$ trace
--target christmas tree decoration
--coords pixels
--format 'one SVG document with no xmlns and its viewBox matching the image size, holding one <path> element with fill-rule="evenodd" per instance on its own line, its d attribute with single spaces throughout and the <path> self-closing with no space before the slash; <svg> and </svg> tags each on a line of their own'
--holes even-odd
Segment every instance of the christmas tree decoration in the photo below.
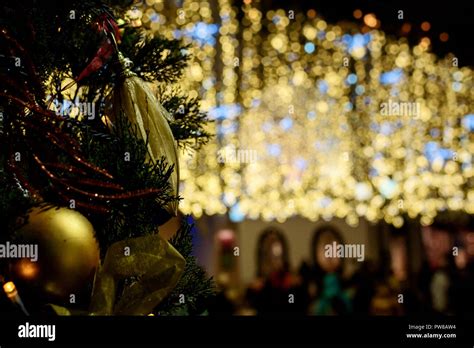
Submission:
<svg viewBox="0 0 474 348">
<path fill-rule="evenodd" d="M 179 81 L 188 60 L 184 45 L 177 41 L 144 34 L 143 28 L 131 25 L 125 20 L 129 4 L 98 3 L 94 0 L 75 0 L 65 3 L 33 4 L 27 9 L 16 1 L 6 0 L 0 7 L 0 80 L 4 82 L 0 95 L 0 166 L 0 217 L 7 227 L 0 236 L 0 255 L 9 259 L 4 274 L 9 283 L 5 290 L 12 296 L 21 293 L 30 312 L 34 314 L 48 305 L 58 314 L 144 315 L 200 314 L 206 311 L 206 300 L 214 295 L 213 283 L 192 256 L 191 227 L 180 228 L 180 238 L 167 242 L 157 235 L 157 228 L 178 211 L 178 186 L 180 178 L 178 163 L 178 147 L 199 148 L 211 136 L 204 130 L 207 115 L 200 111 L 198 98 L 172 86 Z M 18 243 L 38 248 L 36 257 L 19 257 Z M 19 226 L 14 219 L 29 209 L 24 224 Z M 13 14 L 27 17 L 28 21 L 18 21 Z M 187 296 L 186 305 L 177 300 L 183 294 Z M 72 305 L 71 296 L 79 294 L 78 301 Z M 130 57 L 135 64 L 133 69 L 124 56 Z M 162 83 L 173 87 L 161 92 Z M 37 205 L 47 201 L 50 206 Z M 103 124 L 105 118 L 112 127 Z"/>
<path fill-rule="evenodd" d="M 34 96 L 34 90 L 26 87 L 21 90 L 20 95 L 14 95 L 18 90 L 18 84 L 5 76 L 6 88 L 0 95 L 7 102 L 16 106 L 15 117 L 7 120 L 8 130 L 5 134 L 5 147 L 7 151 L 6 168 L 14 175 L 16 180 L 29 192 L 36 202 L 42 201 L 46 189 L 53 191 L 63 204 L 70 204 L 71 200 L 81 209 L 103 214 L 109 212 L 108 205 L 103 201 L 126 201 L 151 196 L 156 196 L 161 190 L 157 188 L 147 188 L 130 191 L 125 190 L 120 184 L 114 182 L 114 177 L 108 171 L 93 164 L 85 158 L 79 141 L 64 128 L 73 126 L 57 114 L 38 103 Z M 38 78 L 35 66 L 20 43 L 9 35 L 8 31 L 0 29 L 0 37 L 4 38 L 14 52 L 18 52 L 26 62 L 27 70 L 34 82 Z M 18 157 L 21 153 L 12 148 L 12 143 L 17 143 L 17 147 L 30 149 L 31 165 L 24 167 Z M 46 146 L 52 146 L 57 152 L 48 154 L 48 161 L 44 160 L 44 155 L 41 150 Z M 54 184 L 47 187 L 35 171 L 39 171 Z M 60 156 L 66 153 L 66 158 Z M 96 201 L 91 204 L 92 198 Z M 73 181 L 69 176 L 74 176 Z"/>
<path fill-rule="evenodd" d="M 111 246 L 108 250 L 103 264 L 96 277 L 90 310 L 97 315 L 147 315 L 174 289 L 184 270 L 185 260 L 181 254 L 168 242 L 163 239 L 158 235 L 151 235 L 118 242 Z M 117 290 L 118 284 L 129 277 L 134 277 L 136 280 L 125 286 L 117 301 Z"/>
<path fill-rule="evenodd" d="M 112 98 L 112 111 L 109 117 L 112 126 L 116 121 L 118 117 L 126 117 L 134 130 L 136 128 L 137 136 L 145 141 L 147 148 L 149 158 L 153 163 L 164 158 L 167 164 L 173 166 L 173 171 L 169 179 L 173 195 L 176 199 L 170 202 L 166 208 L 167 212 L 172 216 L 176 216 L 178 208 L 179 172 L 179 165 L 176 140 L 174 138 L 169 123 L 175 120 L 163 107 L 156 98 L 153 92 L 147 83 L 139 77 L 131 70 L 132 62 L 118 50 L 118 62 L 120 66 L 118 86 L 115 87 Z"/>
<path fill-rule="evenodd" d="M 116 242 L 108 249 L 102 266 L 97 270 L 89 308 L 72 308 L 54 303 L 46 304 L 58 316 L 84 315 L 145 315 L 149 316 L 160 315 L 197 315 L 203 313 L 202 300 L 214 296 L 215 287 L 212 280 L 205 277 L 205 273 L 197 264 L 195 257 L 191 255 L 192 247 L 192 238 L 190 233 L 193 228 L 184 218 L 178 230 L 169 242 L 157 234 Z M 183 297 L 188 300 L 182 302 Z"/>
<path fill-rule="evenodd" d="M 114 53 L 114 43 L 106 36 L 104 40 L 93 58 L 85 68 L 84 68 L 74 82 L 79 82 L 91 74 L 99 70 L 105 64 L 110 60 Z M 101 13 L 99 17 L 95 22 L 97 32 L 106 32 L 110 29 L 117 38 L 120 38 L 120 32 L 117 22 L 109 20 L 110 14 L 106 13 Z"/>
<path fill-rule="evenodd" d="M 37 246 L 38 250 L 37 260 L 29 258 L 13 259 L 9 265 L 9 275 L 18 285 L 31 287 L 36 289 L 38 295 L 60 302 L 69 300 L 70 295 L 76 294 L 83 289 L 92 284 L 95 271 L 99 264 L 99 247 L 95 238 L 93 226 L 83 215 L 76 211 L 66 208 L 43 205 L 31 209 L 26 216 L 25 224 L 18 229 L 14 235 L 15 243 Z"/>
<path fill-rule="evenodd" d="M 108 249 L 102 266 L 97 270 L 89 310 L 77 313 L 91 315 L 149 315 L 171 292 L 175 287 L 183 273 L 186 262 L 183 256 L 168 242 L 158 235 L 151 235 L 122 241 L 115 243 Z M 58 315 L 65 316 L 71 315 L 78 312 L 55 304 L 49 304 L 50 308 Z M 125 284 L 119 293 L 118 284 Z"/>
<path fill-rule="evenodd" d="M 184 270 L 186 261 L 182 255 L 168 242 L 157 235 L 151 235 L 118 242 L 113 244 L 107 251 L 103 264 L 98 270 L 95 278 L 90 307 L 87 314 L 92 315 L 147 315 L 170 294 L 178 282 Z M 59 315 L 71 315 L 72 310 L 51 303 L 51 308 Z M 122 284 L 122 288 L 119 292 L 119 284 Z"/>
<path fill-rule="evenodd" d="M 29 315 L 28 311 L 26 309 L 15 285 L 12 281 L 9 281 L 5 283 L 4 284 L 1 275 L 0 278 L 0 283 L 3 283 L 3 289 L 9 300 L 13 303 L 20 308 L 25 315 Z"/>
</svg>

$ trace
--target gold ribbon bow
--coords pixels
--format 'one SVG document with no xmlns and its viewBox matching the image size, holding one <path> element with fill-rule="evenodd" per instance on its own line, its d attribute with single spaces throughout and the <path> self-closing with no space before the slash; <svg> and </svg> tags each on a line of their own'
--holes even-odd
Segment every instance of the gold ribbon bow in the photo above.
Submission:
<svg viewBox="0 0 474 348">
<path fill-rule="evenodd" d="M 110 246 L 107 252 L 102 266 L 97 270 L 94 285 L 89 312 L 90 315 L 147 315 L 174 289 L 184 270 L 185 260 L 181 254 L 167 241 L 163 239 L 157 234 L 117 242 Z M 119 283 L 130 277 L 136 278 L 131 284 L 125 286 L 117 303 L 117 291 Z M 52 309 L 59 315 L 69 315 L 72 313 L 67 308 L 51 305 Z"/>
</svg>

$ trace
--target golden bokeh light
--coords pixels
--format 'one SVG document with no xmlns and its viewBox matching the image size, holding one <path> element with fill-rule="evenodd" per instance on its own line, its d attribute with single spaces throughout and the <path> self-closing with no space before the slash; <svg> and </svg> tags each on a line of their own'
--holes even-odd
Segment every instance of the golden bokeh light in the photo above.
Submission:
<svg viewBox="0 0 474 348">
<path fill-rule="evenodd" d="M 404 216 L 418 217 L 423 225 L 431 225 L 438 212 L 449 209 L 474 214 L 473 176 L 474 122 L 473 74 L 471 69 L 457 66 L 453 55 L 440 59 L 430 52 L 431 39 L 425 35 L 417 45 L 410 45 L 405 38 L 394 39 L 378 29 L 380 22 L 373 13 L 364 14 L 358 9 L 353 12 L 354 18 L 363 18 L 364 27 L 349 23 L 334 25 L 325 21 L 313 10 L 300 14 L 281 9 L 262 12 L 258 2 L 246 1 L 239 5 L 227 0 L 219 0 L 216 6 L 210 6 L 208 1 L 184 0 L 181 9 L 166 3 L 159 13 L 164 19 L 154 26 L 142 19 L 147 29 L 170 38 L 178 38 L 190 45 L 191 62 L 179 86 L 202 99 L 201 107 L 214 121 L 207 130 L 217 136 L 200 151 L 181 154 L 182 182 L 181 195 L 185 198 L 180 205 L 181 211 L 199 216 L 236 212 L 246 217 L 282 221 L 296 214 L 312 220 L 340 217 L 355 226 L 362 217 L 370 221 L 384 220 L 398 227 L 404 225 Z M 256 152 L 255 161 L 242 160 L 246 150 Z M 408 22 L 401 26 L 401 34 L 408 34 L 413 28 Z M 420 25 L 423 31 L 430 31 L 431 25 L 426 21 Z M 443 32 L 439 37 L 444 43 L 450 36 Z M 238 7 L 242 6 L 243 18 L 238 19 Z"/>
<path fill-rule="evenodd" d="M 369 27 L 373 28 L 377 26 L 377 20 L 376 16 L 372 13 L 371 13 L 364 16 L 364 23 Z"/>
<path fill-rule="evenodd" d="M 3 286 L 4 292 L 8 295 L 9 295 L 13 293 L 16 291 L 16 287 L 12 281 L 8 281 L 10 282 L 6 282 Z"/>
</svg>

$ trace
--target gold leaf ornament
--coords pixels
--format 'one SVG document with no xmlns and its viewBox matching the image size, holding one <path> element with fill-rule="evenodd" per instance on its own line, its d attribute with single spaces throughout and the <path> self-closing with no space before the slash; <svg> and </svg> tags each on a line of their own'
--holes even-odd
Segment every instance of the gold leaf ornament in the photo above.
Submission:
<svg viewBox="0 0 474 348">
<path fill-rule="evenodd" d="M 125 315 L 144 316 L 152 312 L 172 291 L 176 286 L 184 271 L 186 260 L 169 242 L 162 238 L 157 234 L 116 242 L 109 247 L 101 267 L 96 272 L 90 305 L 88 311 L 80 311 L 49 303 L 49 308 L 59 316 L 80 315 L 102 316 L 117 315 Z M 125 285 L 125 280 L 134 278 Z"/>
<path fill-rule="evenodd" d="M 167 241 L 157 235 L 151 235 L 114 243 L 108 250 L 101 269 L 97 273 L 91 303 L 90 312 L 94 315 L 147 315 L 174 289 L 184 270 L 185 260 L 181 254 Z M 126 286 L 116 302 L 118 283 L 129 277 L 135 277 L 136 281 Z"/>
<path fill-rule="evenodd" d="M 124 57 L 122 53 L 118 51 L 118 60 L 120 65 L 119 80 L 117 85 L 114 89 L 112 97 L 112 111 L 109 118 L 113 125 L 117 118 L 124 114 L 132 126 L 132 128 L 137 130 L 137 136 L 147 142 L 148 158 L 154 163 L 164 157 L 167 163 L 174 166 L 173 171 L 169 180 L 174 197 L 178 197 L 179 191 L 179 166 L 177 145 L 168 122 L 172 122 L 174 120 L 172 115 L 170 115 L 157 99 L 147 82 L 138 77 L 130 68 L 132 64 L 130 60 Z M 178 205 L 177 200 L 173 200 L 164 209 L 172 216 L 177 216 Z"/>
</svg>

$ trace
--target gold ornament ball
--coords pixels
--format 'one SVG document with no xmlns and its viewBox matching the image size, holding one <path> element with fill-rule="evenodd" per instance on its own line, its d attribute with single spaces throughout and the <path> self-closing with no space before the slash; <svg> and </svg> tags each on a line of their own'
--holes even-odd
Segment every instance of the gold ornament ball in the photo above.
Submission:
<svg viewBox="0 0 474 348">
<path fill-rule="evenodd" d="M 99 264 L 100 258 L 99 248 L 92 224 L 81 214 L 77 211 L 61 207 L 43 206 L 33 208 L 28 212 L 26 223 L 15 233 L 15 243 L 22 244 L 37 245 L 37 261 L 27 258 L 18 259 L 10 263 L 10 273 L 13 279 L 24 285 L 32 288 L 48 300 L 63 301 L 69 301 L 71 294 L 77 295 L 92 283 L 96 269 Z"/>
</svg>

